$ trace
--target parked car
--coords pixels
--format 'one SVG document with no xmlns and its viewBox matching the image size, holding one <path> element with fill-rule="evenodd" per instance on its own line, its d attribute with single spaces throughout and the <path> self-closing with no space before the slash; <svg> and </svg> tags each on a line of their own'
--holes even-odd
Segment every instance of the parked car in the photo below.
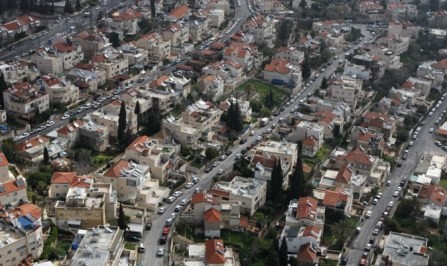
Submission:
<svg viewBox="0 0 447 266">
<path fill-rule="evenodd" d="M 165 253 L 165 249 L 163 248 L 159 248 L 157 252 L 157 257 L 163 257 Z"/>
<path fill-rule="evenodd" d="M 190 188 L 195 185 L 194 184 L 193 182 L 189 182 L 185 184 L 185 188 L 189 189 Z"/>
<path fill-rule="evenodd" d="M 152 222 L 150 221 L 148 222 L 147 222 L 145 226 L 145 230 L 151 230 L 152 224 Z"/>
</svg>

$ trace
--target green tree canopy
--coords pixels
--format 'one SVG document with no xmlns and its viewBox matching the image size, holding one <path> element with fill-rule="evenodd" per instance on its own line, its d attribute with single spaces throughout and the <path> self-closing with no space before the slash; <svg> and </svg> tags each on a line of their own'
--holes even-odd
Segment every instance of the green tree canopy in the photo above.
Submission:
<svg viewBox="0 0 447 266">
<path fill-rule="evenodd" d="M 118 215 L 118 227 L 122 230 L 126 230 L 128 229 L 128 225 L 127 221 L 122 205 L 122 203 L 120 203 Z"/>
<path fill-rule="evenodd" d="M 119 47 L 121 45 L 119 37 L 119 34 L 116 32 L 112 32 L 110 33 L 109 33 L 108 37 L 109 41 L 112 45 L 115 48 Z"/>
<path fill-rule="evenodd" d="M 283 237 L 280 248 L 279 253 L 279 258 L 280 266 L 288 266 L 288 260 L 289 262 L 288 255 L 288 249 L 286 239 L 286 237 Z"/>
<path fill-rule="evenodd" d="M 206 158 L 210 161 L 219 156 L 219 152 L 213 147 L 208 147 L 205 151 Z"/>
<path fill-rule="evenodd" d="M 126 106 L 124 101 L 121 101 L 120 111 L 119 111 L 118 130 L 117 134 L 118 142 L 121 144 L 123 144 L 124 139 L 127 126 L 127 119 Z"/>
<path fill-rule="evenodd" d="M 310 78 L 311 74 L 311 70 L 310 61 L 308 52 L 305 52 L 304 60 L 302 66 L 302 78 L 307 81 Z"/>
<path fill-rule="evenodd" d="M 65 13 L 72 14 L 74 12 L 71 2 L 71 0 L 65 0 L 64 11 Z"/>
<path fill-rule="evenodd" d="M 161 130 L 161 125 L 162 123 L 160 115 L 156 112 L 154 111 L 150 111 L 147 117 L 146 131 L 149 136 L 155 135 L 157 133 Z"/>
<path fill-rule="evenodd" d="M 237 132 L 240 132 L 243 128 L 243 124 L 241 111 L 239 105 L 240 104 L 236 101 L 232 101 L 229 108 L 227 112 L 227 126 L 231 129 Z"/>
</svg>

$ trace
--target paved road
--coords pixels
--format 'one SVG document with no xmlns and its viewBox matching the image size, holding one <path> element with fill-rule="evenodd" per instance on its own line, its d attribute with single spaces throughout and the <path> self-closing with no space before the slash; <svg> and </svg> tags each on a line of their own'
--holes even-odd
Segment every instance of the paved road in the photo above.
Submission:
<svg viewBox="0 0 447 266">
<path fill-rule="evenodd" d="M 174 211 L 175 206 L 183 199 L 191 199 L 193 193 L 195 188 L 200 187 L 205 190 L 211 187 L 212 179 L 221 168 L 229 172 L 232 169 L 236 154 L 240 153 L 244 149 L 250 144 L 254 142 L 257 136 L 261 135 L 273 124 L 278 124 L 280 118 L 284 118 L 288 116 L 293 108 L 298 104 L 300 100 L 305 99 L 308 94 L 313 92 L 320 87 L 322 78 L 330 76 L 338 67 L 338 60 L 334 60 L 331 65 L 327 67 L 325 71 L 306 89 L 300 91 L 295 103 L 285 108 L 285 110 L 278 116 L 277 116 L 264 127 L 254 130 L 256 135 L 247 137 L 247 141 L 242 145 L 238 145 L 232 149 L 232 154 L 209 173 L 205 173 L 200 176 L 201 181 L 192 188 L 183 190 L 183 195 L 179 197 L 172 203 L 163 205 L 167 209 L 165 213 L 161 215 L 154 215 L 152 222 L 152 229 L 144 235 L 142 241 L 145 245 L 145 253 L 141 254 L 139 260 L 142 265 L 147 265 L 148 262 L 154 262 L 155 265 L 163 265 L 164 258 L 160 258 L 156 257 L 156 253 L 159 248 L 162 247 L 166 248 L 166 245 L 160 245 L 158 241 L 163 229 L 165 225 L 165 222 Z M 245 1 L 241 1 L 241 7 L 247 8 L 247 15 L 250 14 Z M 345 52 L 343 51 L 338 54 L 338 59 L 343 59 Z M 240 27 L 241 23 L 233 30 L 236 31 Z M 354 48 L 353 48 L 348 52 L 352 52 Z"/>
<path fill-rule="evenodd" d="M 347 253 L 348 261 L 348 265 L 358 265 L 364 249 L 372 236 L 372 232 L 374 229 L 382 214 L 385 210 L 388 202 L 392 200 L 396 203 L 396 198 L 393 198 L 393 194 L 402 179 L 406 177 L 409 178 L 414 170 L 421 155 L 425 152 L 436 152 L 445 153 L 442 149 L 434 144 L 435 140 L 429 130 L 431 127 L 435 127 L 434 123 L 437 118 L 447 107 L 447 101 L 444 101 L 442 104 L 431 117 L 427 116 L 424 120 L 425 125 L 420 127 L 422 128 L 413 146 L 409 148 L 408 158 L 402 161 L 402 167 L 396 167 L 387 180 L 391 180 L 391 186 L 385 186 L 381 191 L 383 194 L 377 205 L 373 205 L 369 207 L 372 211 L 372 215 L 361 224 L 362 230 L 354 240 Z"/>
</svg>

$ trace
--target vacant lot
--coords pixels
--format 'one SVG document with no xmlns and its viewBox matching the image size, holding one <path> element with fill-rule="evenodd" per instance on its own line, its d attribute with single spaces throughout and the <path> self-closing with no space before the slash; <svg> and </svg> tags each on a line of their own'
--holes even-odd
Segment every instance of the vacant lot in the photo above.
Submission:
<svg viewBox="0 0 447 266">
<path fill-rule="evenodd" d="M 282 98 L 287 95 L 285 92 L 278 88 L 270 84 L 263 82 L 259 80 L 252 79 L 248 80 L 242 84 L 236 89 L 236 93 L 235 97 L 240 98 L 244 98 L 245 100 L 258 99 L 262 104 L 271 88 L 272 89 L 274 101 L 274 105 L 280 105 L 282 102 Z"/>
</svg>

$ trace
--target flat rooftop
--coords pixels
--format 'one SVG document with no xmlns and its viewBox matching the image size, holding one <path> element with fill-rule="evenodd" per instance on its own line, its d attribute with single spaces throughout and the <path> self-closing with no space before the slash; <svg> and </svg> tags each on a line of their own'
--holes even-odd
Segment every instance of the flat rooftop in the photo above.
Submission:
<svg viewBox="0 0 447 266">
<path fill-rule="evenodd" d="M 2 248 L 8 245 L 13 243 L 21 238 L 25 236 L 26 235 L 18 230 L 13 230 L 15 229 L 3 223 L 0 223 L 0 248 Z"/>
<path fill-rule="evenodd" d="M 420 236 L 391 232 L 387 237 L 382 255 L 383 256 L 389 256 L 390 260 L 393 261 L 393 264 L 406 265 L 416 265 L 421 266 L 428 265 L 429 256 L 428 255 L 428 249 L 427 245 L 428 239 Z"/>
</svg>

